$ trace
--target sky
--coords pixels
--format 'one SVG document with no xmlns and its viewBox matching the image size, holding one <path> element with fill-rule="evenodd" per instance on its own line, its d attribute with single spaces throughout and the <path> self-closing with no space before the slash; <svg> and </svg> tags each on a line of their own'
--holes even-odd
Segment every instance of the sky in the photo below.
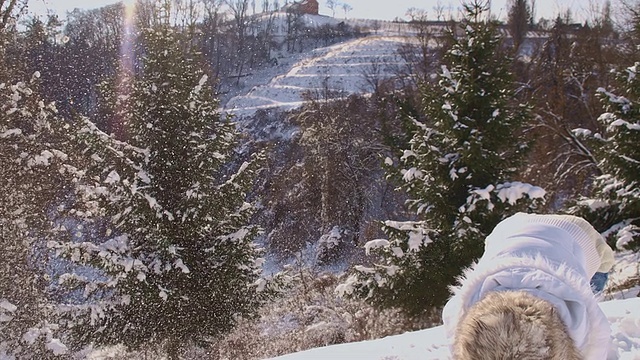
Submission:
<svg viewBox="0 0 640 360">
<path fill-rule="evenodd" d="M 435 19 L 435 8 L 438 3 L 442 4 L 445 9 L 451 9 L 454 13 L 460 6 L 462 0 L 341 0 L 338 2 L 349 4 L 353 9 L 346 14 L 350 18 L 356 18 L 390 20 L 397 18 L 406 19 L 406 13 L 408 8 L 419 8 L 427 11 L 429 17 Z M 600 6 L 607 0 L 536 0 L 536 18 L 553 18 L 559 13 L 570 9 L 575 18 L 580 20 L 588 18 L 593 5 Z M 52 9 L 61 15 L 77 7 L 86 9 L 99 7 L 118 2 L 117 0 L 29 0 L 30 11 L 41 14 L 46 13 L 46 9 Z M 492 13 L 500 18 L 506 18 L 508 0 L 492 0 Z M 319 0 L 320 6 L 320 14 L 331 15 L 331 11 L 326 6 L 326 0 Z M 335 13 L 335 17 L 344 17 L 345 14 L 341 6 Z M 285 0 L 278 0 L 282 5 Z M 262 1 L 256 0 L 259 5 Z"/>
</svg>

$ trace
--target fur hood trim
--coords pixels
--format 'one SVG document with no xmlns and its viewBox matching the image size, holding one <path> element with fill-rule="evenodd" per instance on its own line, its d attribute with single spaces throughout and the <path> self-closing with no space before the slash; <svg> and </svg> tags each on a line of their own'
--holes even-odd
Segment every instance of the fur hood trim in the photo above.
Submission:
<svg viewBox="0 0 640 360">
<path fill-rule="evenodd" d="M 470 308 L 458 326 L 453 352 L 454 359 L 508 359 L 531 360 L 584 360 L 582 356 L 569 335 L 563 322 L 552 304 L 525 291 L 491 291 L 480 301 Z"/>
<path fill-rule="evenodd" d="M 584 309 L 580 314 L 570 311 L 559 311 L 560 317 L 567 326 L 570 335 L 586 360 L 600 360 L 605 359 L 609 347 L 610 335 L 610 325 L 599 307 L 588 282 L 580 272 L 564 264 L 553 263 L 543 256 L 539 255 L 534 257 L 507 257 L 495 258 L 490 261 L 481 261 L 464 271 L 463 275 L 459 279 L 459 285 L 451 288 L 453 296 L 443 310 L 443 318 L 448 339 L 452 343 L 459 323 L 469 309 L 490 291 L 523 290 L 550 302 L 558 308 L 561 302 L 575 302 Z M 528 281 L 521 273 L 512 273 L 513 269 L 524 269 L 524 273 L 536 272 L 546 276 L 541 288 Z M 489 278 L 502 276 L 506 279 L 514 280 L 508 288 L 500 287 L 500 283 L 487 283 Z M 581 327 L 572 327 L 572 324 L 581 324 Z"/>
</svg>

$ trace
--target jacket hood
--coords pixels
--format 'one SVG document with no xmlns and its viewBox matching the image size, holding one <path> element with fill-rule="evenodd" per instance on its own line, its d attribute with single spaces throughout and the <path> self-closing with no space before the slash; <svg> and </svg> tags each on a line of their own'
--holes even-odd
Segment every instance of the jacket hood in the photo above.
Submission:
<svg viewBox="0 0 640 360">
<path fill-rule="evenodd" d="M 443 318 L 446 333 L 451 346 L 460 322 L 471 307 L 490 293 L 496 291 L 523 290 L 553 305 L 578 349 L 587 360 L 604 360 L 608 351 L 610 338 L 610 327 L 607 319 L 600 309 L 583 272 L 563 264 L 550 261 L 542 255 L 531 257 L 502 257 L 497 261 L 481 261 L 465 271 L 459 281 L 459 286 L 452 288 L 453 296 L 443 310 Z"/>
</svg>

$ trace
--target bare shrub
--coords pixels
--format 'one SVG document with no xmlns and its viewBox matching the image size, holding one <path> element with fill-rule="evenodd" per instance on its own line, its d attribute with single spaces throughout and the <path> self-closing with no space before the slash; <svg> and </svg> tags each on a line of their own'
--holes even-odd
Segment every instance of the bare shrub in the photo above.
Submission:
<svg viewBox="0 0 640 360">
<path fill-rule="evenodd" d="M 236 330 L 219 342 L 209 359 L 259 359 L 277 356 L 323 346 L 375 339 L 417 329 L 436 325 L 439 321 L 438 316 L 422 319 L 411 319 L 396 310 L 378 310 L 358 299 L 345 299 L 338 296 L 334 290 L 341 281 L 340 277 L 330 273 L 318 273 L 311 269 L 294 266 L 288 270 L 291 287 L 287 295 L 264 308 L 259 320 L 241 322 Z"/>
</svg>

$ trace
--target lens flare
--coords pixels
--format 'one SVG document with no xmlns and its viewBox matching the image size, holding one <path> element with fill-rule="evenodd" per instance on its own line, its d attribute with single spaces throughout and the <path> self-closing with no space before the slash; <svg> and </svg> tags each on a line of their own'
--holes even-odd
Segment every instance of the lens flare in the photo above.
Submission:
<svg viewBox="0 0 640 360">
<path fill-rule="evenodd" d="M 130 90 L 127 79 L 134 75 L 135 57 L 136 31 L 135 24 L 136 0 L 126 0 L 122 2 L 124 9 L 124 16 L 122 36 L 120 48 L 120 61 L 117 78 L 116 89 L 116 95 L 119 100 L 128 98 Z M 111 130 L 117 139 L 127 141 L 126 134 L 126 111 L 121 111 L 124 109 L 118 109 L 117 114 L 113 120 Z"/>
<path fill-rule="evenodd" d="M 134 53 L 135 35 L 135 0 L 129 0 L 124 2 L 123 1 L 124 11 L 124 25 L 123 34 L 120 52 L 121 60 L 123 61 L 123 65 L 131 65 L 131 67 L 127 67 L 127 70 L 132 70 Z"/>
</svg>

